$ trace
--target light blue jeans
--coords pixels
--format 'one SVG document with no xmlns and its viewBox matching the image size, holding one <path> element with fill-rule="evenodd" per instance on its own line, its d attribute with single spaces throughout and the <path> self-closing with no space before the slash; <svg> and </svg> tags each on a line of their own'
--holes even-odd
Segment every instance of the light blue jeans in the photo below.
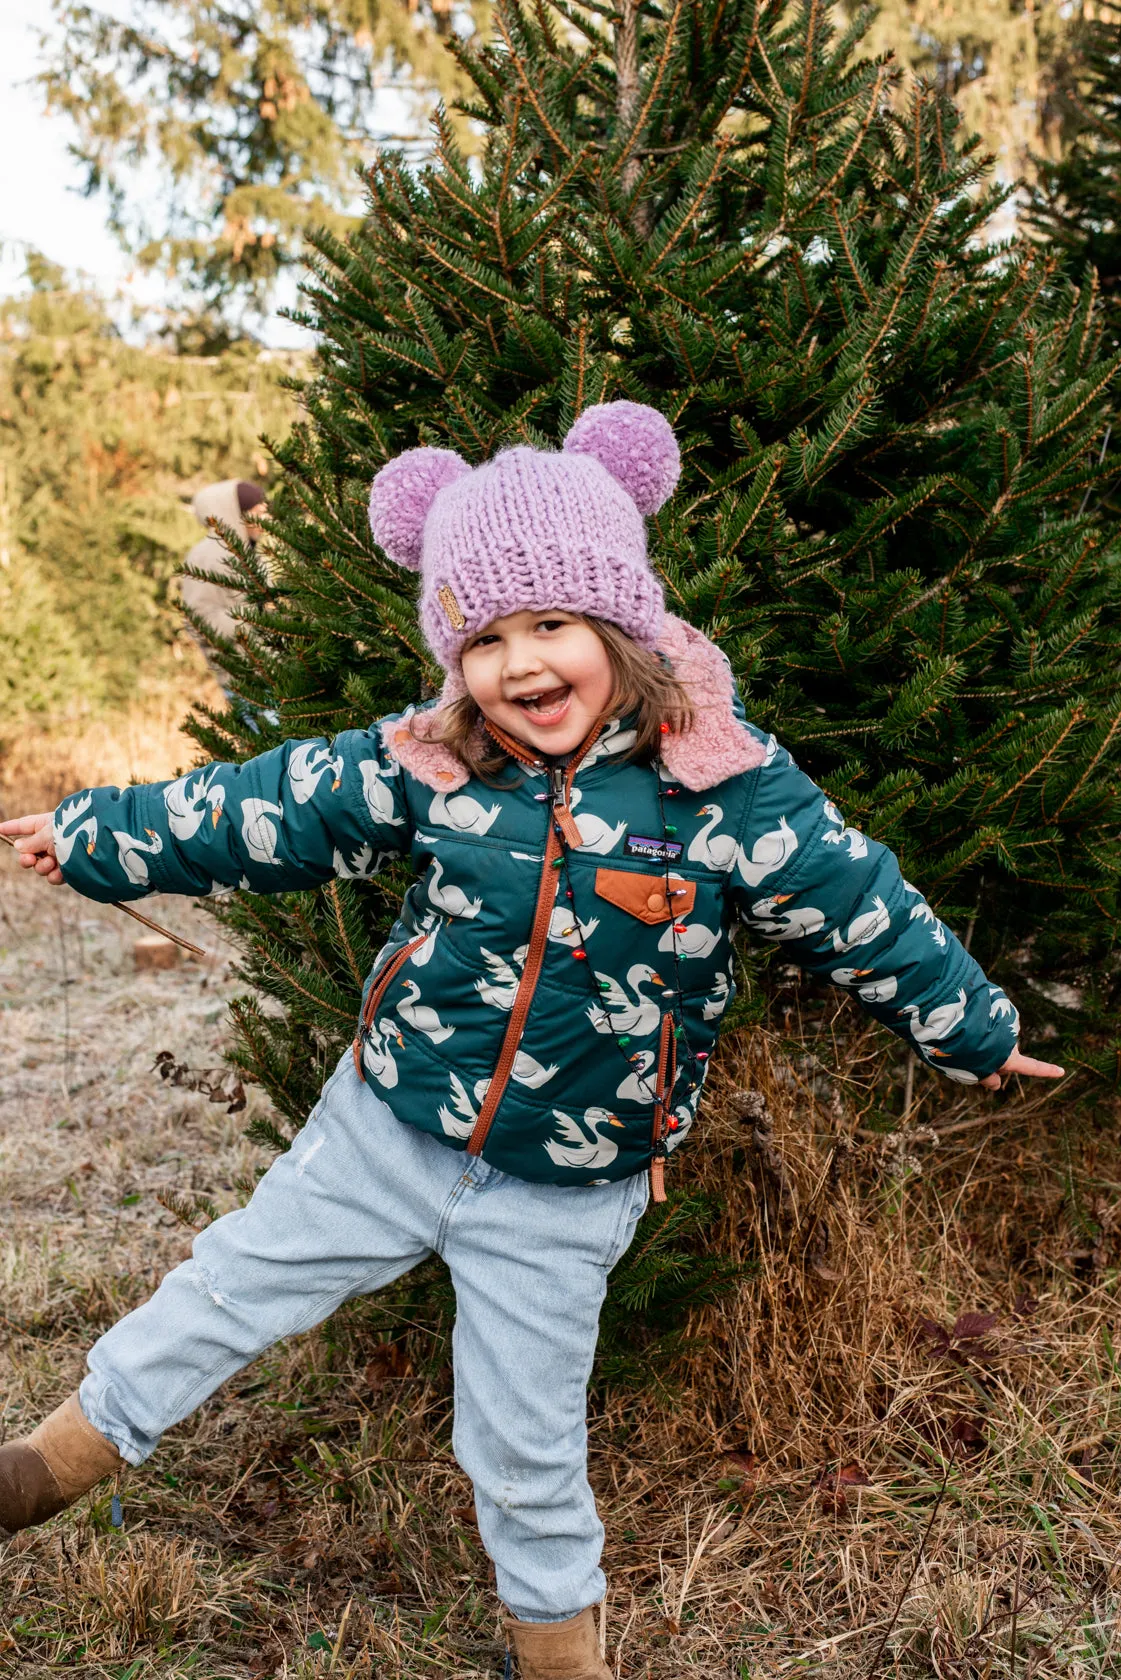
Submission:
<svg viewBox="0 0 1121 1680">
<path fill-rule="evenodd" d="M 313 1327 L 349 1298 L 376 1291 L 436 1251 L 449 1265 L 458 1301 L 453 1341 L 455 1388 L 453 1451 L 473 1483 L 481 1538 L 496 1567 L 499 1593 L 512 1614 L 524 1620 L 561 1620 L 602 1599 L 606 1584 L 599 1566 L 603 1533 L 586 1473 L 586 1393 L 608 1273 L 628 1247 L 648 1197 L 646 1175 L 602 1186 L 570 1188 L 522 1182 L 403 1123 L 357 1076 L 348 1051 L 331 1076 L 305 1127 L 262 1179 L 248 1205 L 217 1220 L 194 1240 L 192 1257 L 168 1274 L 150 1300 L 112 1327 L 92 1348 L 79 1398 L 85 1416 L 135 1466 L 153 1452 L 161 1435 L 270 1344 Z"/>
</svg>

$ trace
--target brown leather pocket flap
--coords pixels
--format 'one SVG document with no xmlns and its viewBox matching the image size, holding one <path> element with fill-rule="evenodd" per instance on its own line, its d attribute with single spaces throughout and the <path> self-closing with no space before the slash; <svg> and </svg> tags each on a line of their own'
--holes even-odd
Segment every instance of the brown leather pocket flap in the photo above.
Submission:
<svg viewBox="0 0 1121 1680">
<path fill-rule="evenodd" d="M 596 872 L 595 887 L 596 894 L 644 922 L 653 925 L 691 913 L 695 902 L 696 884 L 671 874 L 668 880 L 673 899 L 667 904 L 665 875 L 599 867 Z"/>
</svg>

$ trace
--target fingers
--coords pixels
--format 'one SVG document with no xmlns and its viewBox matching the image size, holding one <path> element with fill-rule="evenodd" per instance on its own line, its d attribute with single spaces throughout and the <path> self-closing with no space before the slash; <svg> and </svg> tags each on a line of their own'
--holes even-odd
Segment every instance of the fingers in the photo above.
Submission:
<svg viewBox="0 0 1121 1680">
<path fill-rule="evenodd" d="M 991 1074 L 980 1081 L 983 1088 L 997 1091 L 1002 1085 L 1001 1074 L 1048 1079 L 1060 1079 L 1065 1077 L 1065 1069 L 1060 1066 L 1037 1060 L 1023 1055 L 1017 1050 L 1013 1052 L 999 1071 Z"/>
<path fill-rule="evenodd" d="M 34 870 L 51 884 L 62 885 L 63 879 L 54 848 L 53 825 L 53 813 L 43 812 L 9 820 L 0 824 L 0 833 L 12 840 L 21 868 Z"/>
<path fill-rule="evenodd" d="M 1006 1063 L 1004 1071 L 1015 1072 L 1024 1076 L 1049 1079 L 1059 1079 L 1065 1077 L 1065 1069 L 1060 1066 L 1022 1056 L 1017 1053 L 1015 1068 Z"/>
<path fill-rule="evenodd" d="M 37 814 L 10 819 L 0 823 L 0 833 L 13 838 L 19 835 L 36 835 L 43 830 L 51 830 L 53 822 L 53 812 L 42 812 Z"/>
</svg>

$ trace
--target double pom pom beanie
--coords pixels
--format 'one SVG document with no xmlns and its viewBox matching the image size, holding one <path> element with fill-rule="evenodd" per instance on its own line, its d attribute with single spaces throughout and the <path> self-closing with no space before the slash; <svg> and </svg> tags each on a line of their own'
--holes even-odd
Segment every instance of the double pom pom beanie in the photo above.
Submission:
<svg viewBox="0 0 1121 1680">
<path fill-rule="evenodd" d="M 454 671 L 466 640 L 498 617 L 532 608 L 555 608 L 602 618 L 619 626 L 639 644 L 653 651 L 662 632 L 665 613 L 662 587 L 647 560 L 645 516 L 655 513 L 671 495 L 680 473 L 680 453 L 669 422 L 654 408 L 626 400 L 589 407 L 569 430 L 560 453 L 513 446 L 473 470 L 455 451 L 428 447 L 409 450 L 387 463 L 373 479 L 368 510 L 373 537 L 390 559 L 421 574 L 420 620 L 426 639 L 445 670 Z"/>
</svg>

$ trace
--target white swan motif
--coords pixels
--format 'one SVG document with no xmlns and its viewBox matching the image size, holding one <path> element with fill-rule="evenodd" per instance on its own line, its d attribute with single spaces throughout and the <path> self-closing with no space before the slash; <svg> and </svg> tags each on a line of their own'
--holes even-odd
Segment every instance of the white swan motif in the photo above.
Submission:
<svg viewBox="0 0 1121 1680">
<path fill-rule="evenodd" d="M 752 888 L 757 887 L 765 877 L 783 867 L 798 847 L 797 834 L 782 815 L 778 829 L 768 831 L 756 838 L 752 847 L 752 859 L 748 860 L 741 845 L 735 847 L 735 864 L 746 885 Z"/>
<path fill-rule="evenodd" d="M 329 749 L 316 741 L 302 743 L 292 754 L 287 773 L 293 796 L 297 804 L 305 804 L 314 796 L 323 777 L 329 770 L 332 775 L 332 791 L 336 791 L 341 784 L 344 765 L 342 755 L 332 756 Z"/>
<path fill-rule="evenodd" d="M 823 807 L 824 813 L 828 821 L 837 825 L 835 829 L 827 831 L 822 835 L 823 843 L 838 845 L 848 843 L 848 856 L 850 860 L 857 860 L 866 857 L 868 852 L 867 840 L 861 831 L 847 825 L 837 808 L 830 800 L 826 799 Z"/>
<path fill-rule="evenodd" d="M 607 757 L 629 750 L 635 743 L 637 736 L 633 728 L 623 728 L 618 718 L 609 723 L 581 762 L 580 769 L 585 770 Z"/>
<path fill-rule="evenodd" d="M 675 948 L 682 957 L 703 958 L 709 956 L 723 938 L 723 929 L 712 930 L 702 923 L 684 923 L 685 932 L 675 934 L 672 921 L 667 927 L 658 943 L 657 949 L 662 952 L 672 952 Z"/>
<path fill-rule="evenodd" d="M 780 912 L 776 907 L 789 901 L 793 894 L 780 894 L 767 899 L 757 901 L 752 907 L 752 915 L 763 919 L 759 923 L 760 932 L 777 941 L 805 937 L 820 931 L 825 922 L 824 913 L 816 907 L 807 906 L 802 909 L 788 912 Z"/>
<path fill-rule="evenodd" d="M 654 1068 L 656 1060 L 654 1053 L 645 1049 L 631 1058 L 636 1070 L 622 1080 L 616 1091 L 616 1101 L 627 1101 L 639 1104 L 648 1104 L 654 1101 L 656 1096 L 655 1081 L 646 1077 Z"/>
<path fill-rule="evenodd" d="M 525 1085 L 530 1088 L 539 1088 L 553 1078 L 559 1071 L 559 1064 L 551 1064 L 546 1067 L 537 1061 L 527 1053 L 518 1050 L 511 1071 L 511 1077 L 517 1082 Z M 481 1104 L 491 1083 L 490 1076 L 477 1080 L 473 1088 L 476 1101 Z"/>
<path fill-rule="evenodd" d="M 860 945 L 870 943 L 891 927 L 890 915 L 882 898 L 877 895 L 873 897 L 874 908 L 856 917 L 850 925 L 846 936 L 842 937 L 840 929 L 835 929 L 832 938 L 834 949 L 839 953 L 844 953 Z"/>
<path fill-rule="evenodd" d="M 391 1020 L 383 1019 L 363 1033 L 361 1053 L 363 1064 L 383 1088 L 393 1088 L 397 1085 L 399 1076 L 396 1062 L 389 1047 L 389 1040 L 394 1040 L 399 1048 L 404 1048 L 404 1042 L 397 1027 Z"/>
<path fill-rule="evenodd" d="M 247 799 L 242 802 L 242 837 L 250 856 L 255 862 L 263 864 L 279 864 L 280 860 L 274 856 L 278 838 L 278 831 L 271 818 L 283 819 L 283 805 L 259 799 Z"/>
<path fill-rule="evenodd" d="M 557 1119 L 562 1141 L 552 1138 L 546 1140 L 545 1148 L 554 1165 L 575 1168 L 599 1168 L 608 1166 L 618 1155 L 618 1147 L 615 1141 L 600 1135 L 599 1127 L 609 1126 L 625 1129 L 622 1122 L 602 1107 L 591 1106 L 585 1109 L 582 1122 L 555 1108 L 552 1112 Z"/>
<path fill-rule="evenodd" d="M 873 969 L 839 968 L 832 971 L 830 977 L 834 984 L 855 989 L 859 997 L 866 1003 L 886 1003 L 896 996 L 898 986 L 897 976 L 890 975 L 877 980 L 868 980 L 874 973 Z"/>
<path fill-rule="evenodd" d="M 946 946 L 946 930 L 929 905 L 924 901 L 912 907 L 909 916 L 909 920 L 920 919 L 930 924 L 932 937 L 937 945 L 943 950 Z M 912 893 L 918 889 L 911 888 Z"/>
<path fill-rule="evenodd" d="M 332 865 L 335 875 L 343 879 L 371 879 L 379 873 L 386 863 L 393 858 L 394 853 L 389 851 L 379 851 L 375 858 L 372 847 L 365 842 L 347 861 L 338 849 L 334 849 Z"/>
<path fill-rule="evenodd" d="M 679 1146 L 685 1139 L 693 1123 L 695 1116 L 694 1111 L 684 1104 L 679 1104 L 672 1110 L 673 1116 L 678 1122 L 677 1127 L 672 1130 L 668 1130 L 664 1140 L 667 1150 L 672 1150 Z"/>
<path fill-rule="evenodd" d="M 938 1006 L 931 1010 L 924 1023 L 917 1005 L 907 1005 L 899 1011 L 900 1015 L 910 1017 L 909 1028 L 914 1040 L 922 1046 L 948 1036 L 964 1018 L 967 1002 L 967 995 L 964 988 L 959 988 L 956 999 Z"/>
<path fill-rule="evenodd" d="M 1020 1026 L 1020 1018 L 1018 1010 L 1000 988 L 990 986 L 989 994 L 992 1001 L 990 1005 L 989 1020 L 1011 1016 L 1013 1029 L 1018 1034 Z"/>
<path fill-rule="evenodd" d="M 434 857 L 426 885 L 427 897 L 448 915 L 466 920 L 478 916 L 484 901 L 480 898 L 469 900 L 461 888 L 453 883 L 443 883 L 443 862 Z"/>
<path fill-rule="evenodd" d="M 697 816 L 707 816 L 709 820 L 691 839 L 686 855 L 689 861 L 703 864 L 712 869 L 723 872 L 729 872 L 737 860 L 737 853 L 742 853 L 733 835 L 716 834 L 712 832 L 723 819 L 723 810 L 719 805 L 707 804 L 698 809 Z"/>
<path fill-rule="evenodd" d="M 719 1019 L 726 1008 L 730 997 L 730 976 L 721 970 L 715 977 L 713 991 L 702 1007 L 702 1015 L 705 1020 Z"/>
<path fill-rule="evenodd" d="M 596 1031 L 602 1033 L 613 1032 L 646 1036 L 658 1030 L 661 1022 L 661 1011 L 658 1004 L 645 996 L 642 987 L 649 982 L 664 987 L 663 979 L 648 964 L 635 964 L 628 970 L 626 984 L 636 996 L 633 1002 L 613 977 L 596 971 L 595 980 L 606 983 L 600 1006 L 593 1005 L 586 1012 Z"/>
<path fill-rule="evenodd" d="M 163 794 L 170 832 L 179 840 L 190 840 L 202 826 L 209 809 L 212 826 L 216 828 L 224 808 L 225 785 L 215 780 L 218 767 L 214 766 L 208 771 L 190 772 L 164 787 Z"/>
<path fill-rule="evenodd" d="M 480 946 L 480 951 L 489 971 L 489 978 L 478 977 L 474 983 L 474 988 L 486 1004 L 507 1012 L 512 1009 L 517 993 L 520 978 L 513 967 L 502 957 L 486 948 Z"/>
<path fill-rule="evenodd" d="M 442 919 L 427 911 L 420 921 L 420 931 L 427 931 L 427 936 L 422 944 L 413 951 L 409 959 L 411 966 L 426 966 L 433 954 L 438 933 L 445 924 Z"/>
<path fill-rule="evenodd" d="M 401 985 L 410 995 L 396 1004 L 396 1012 L 416 1029 L 430 1038 L 433 1043 L 440 1043 L 451 1037 L 456 1029 L 452 1026 L 446 1026 L 440 1021 L 437 1011 L 420 1003 L 420 989 L 414 980 L 404 979 Z"/>
<path fill-rule="evenodd" d="M 946 1066 L 940 1062 L 936 1062 L 937 1071 L 954 1082 L 970 1084 L 979 1082 L 979 1076 L 965 1069 Z M 924 1052 L 930 1058 L 939 1057 L 948 1053 L 931 1048 Z"/>
<path fill-rule="evenodd" d="M 451 795 L 441 792 L 435 795 L 430 804 L 427 819 L 430 824 L 452 828 L 462 833 L 486 834 L 500 814 L 501 806 L 496 803 L 487 808 L 469 795 L 463 793 Z"/>
<path fill-rule="evenodd" d="M 91 813 L 92 795 L 86 794 L 80 798 L 71 800 L 64 804 L 52 824 L 52 839 L 56 860 L 61 867 L 65 867 L 79 838 L 85 836 L 85 851 L 90 855 L 94 851 L 98 829 L 98 819 Z"/>
<path fill-rule="evenodd" d="M 599 918 L 593 917 L 586 922 L 582 921 L 568 908 L 561 906 L 553 910 L 550 919 L 548 937 L 551 941 L 564 944 L 572 948 L 579 948 L 595 931 L 599 925 Z"/>
<path fill-rule="evenodd" d="M 476 1122 L 477 1115 L 463 1083 L 455 1073 L 451 1072 L 449 1076 L 453 1113 L 443 1104 L 437 1111 L 445 1135 L 464 1140 L 469 1138 Z"/>
<path fill-rule="evenodd" d="M 377 760 L 365 760 L 358 763 L 366 805 L 373 820 L 391 826 L 402 826 L 406 818 L 396 814 L 392 791 L 385 784 L 385 779 L 399 774 L 399 767 L 395 764 L 392 769 L 383 769 Z"/>
<path fill-rule="evenodd" d="M 144 855 L 157 856 L 162 852 L 162 840 L 158 833 L 146 828 L 145 832 L 149 837 L 149 844 L 123 831 L 111 831 L 118 848 L 118 860 L 130 883 L 135 886 L 145 886 L 149 884 L 149 874 Z"/>
<path fill-rule="evenodd" d="M 772 764 L 779 750 L 779 744 L 776 736 L 772 733 L 767 738 L 764 756 L 761 768 L 767 768 Z"/>
<path fill-rule="evenodd" d="M 577 828 L 581 836 L 581 844 L 577 850 L 601 854 L 610 853 L 627 831 L 627 820 L 624 819 L 612 827 L 603 819 L 590 813 L 576 814 L 582 795 L 582 790 L 575 788 L 572 793 L 569 804 Z"/>
</svg>

